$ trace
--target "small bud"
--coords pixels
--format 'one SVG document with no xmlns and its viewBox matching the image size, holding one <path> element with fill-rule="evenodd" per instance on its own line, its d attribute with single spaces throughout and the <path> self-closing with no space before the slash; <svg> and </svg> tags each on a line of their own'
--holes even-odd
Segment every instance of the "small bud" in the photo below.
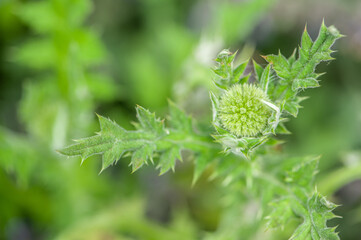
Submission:
<svg viewBox="0 0 361 240">
<path fill-rule="evenodd" d="M 228 90 L 221 98 L 219 108 L 219 118 L 224 128 L 226 128 L 229 132 L 238 136 L 239 137 L 248 137 L 255 136 L 264 129 L 271 114 L 271 110 L 261 101 L 270 101 L 268 98 L 266 93 L 254 85 L 246 84 L 237 84 Z"/>
</svg>

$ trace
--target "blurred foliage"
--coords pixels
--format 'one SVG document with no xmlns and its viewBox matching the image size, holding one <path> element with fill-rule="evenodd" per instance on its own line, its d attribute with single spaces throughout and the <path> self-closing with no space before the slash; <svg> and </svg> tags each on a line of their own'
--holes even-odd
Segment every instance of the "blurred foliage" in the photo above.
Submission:
<svg viewBox="0 0 361 240">
<path fill-rule="evenodd" d="M 320 192 L 329 196 L 341 206 L 335 212 L 344 218 L 331 223 L 338 226 L 341 239 L 358 239 L 361 222 L 360 197 L 360 107 L 361 93 L 360 76 L 361 52 L 359 31 L 360 5 L 357 1 L 332 0 L 327 4 L 323 1 L 278 1 L 256 0 L 251 1 L 177 0 L 141 0 L 137 1 L 91 0 L 0 0 L 0 7 L 0 219 L 0 239 L 75 239 L 135 239 L 176 239 L 182 236 L 187 239 L 197 239 L 213 235 L 217 228 L 238 227 L 242 233 L 241 239 L 286 239 L 298 222 L 289 222 L 283 232 L 266 231 L 256 232 L 261 223 L 254 211 L 260 203 L 254 202 L 244 186 L 235 186 L 242 191 L 233 200 L 223 198 L 223 188 L 217 177 L 211 181 L 206 180 L 212 169 L 208 169 L 191 189 L 193 168 L 186 162 L 178 165 L 176 173 L 159 176 L 147 167 L 130 176 L 127 166 L 131 159 L 120 160 L 117 167 L 109 169 L 98 176 L 99 162 L 92 158 L 80 167 L 77 160 L 59 158 L 54 150 L 64 146 L 71 139 L 89 135 L 97 129 L 94 112 L 115 119 L 121 126 L 130 127 L 129 120 L 134 121 L 134 105 L 139 104 L 158 112 L 164 112 L 169 98 L 177 102 L 201 122 L 209 122 L 210 105 L 208 92 L 212 87 L 210 65 L 221 48 L 242 49 L 240 62 L 251 57 L 255 43 L 262 53 L 276 53 L 281 46 L 287 55 L 291 54 L 306 21 L 313 40 L 323 17 L 347 36 L 338 45 L 337 61 L 319 67 L 320 72 L 327 71 L 327 75 L 320 77 L 322 87 L 310 92 L 311 98 L 305 101 L 297 119 L 287 124 L 293 134 L 287 138 L 288 144 L 284 151 L 292 155 L 322 154 L 319 176 L 316 180 Z M 227 215 L 229 224 L 218 223 L 225 202 L 239 202 L 238 210 Z"/>
</svg>

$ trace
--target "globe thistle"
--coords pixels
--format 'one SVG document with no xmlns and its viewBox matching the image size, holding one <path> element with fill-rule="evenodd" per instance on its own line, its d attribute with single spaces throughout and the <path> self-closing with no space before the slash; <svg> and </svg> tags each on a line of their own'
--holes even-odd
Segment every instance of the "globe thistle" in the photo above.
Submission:
<svg viewBox="0 0 361 240">
<path fill-rule="evenodd" d="M 254 85 L 246 84 L 237 84 L 230 88 L 221 98 L 219 106 L 219 118 L 224 128 L 226 129 L 231 133 L 236 135 L 239 137 L 248 137 L 255 136 L 264 129 L 271 114 L 269 107 L 262 101 L 269 101 L 266 93 Z"/>
</svg>

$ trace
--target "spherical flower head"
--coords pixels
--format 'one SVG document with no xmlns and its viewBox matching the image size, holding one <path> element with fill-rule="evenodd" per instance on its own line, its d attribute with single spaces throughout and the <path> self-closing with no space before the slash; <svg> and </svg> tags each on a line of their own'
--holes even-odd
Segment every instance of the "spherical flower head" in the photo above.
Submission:
<svg viewBox="0 0 361 240">
<path fill-rule="evenodd" d="M 238 84 L 231 87 L 221 98 L 219 106 L 219 118 L 224 128 L 228 130 L 229 132 L 238 136 L 239 137 L 250 137 L 255 136 L 266 127 L 268 119 L 271 115 L 271 111 L 264 101 L 270 102 L 266 93 L 254 85 L 248 84 Z"/>
</svg>

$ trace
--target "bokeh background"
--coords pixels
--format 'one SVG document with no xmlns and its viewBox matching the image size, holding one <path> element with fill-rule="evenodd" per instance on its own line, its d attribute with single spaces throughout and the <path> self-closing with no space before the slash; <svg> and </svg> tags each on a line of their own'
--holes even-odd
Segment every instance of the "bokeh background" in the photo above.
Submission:
<svg viewBox="0 0 361 240">
<path fill-rule="evenodd" d="M 318 72 L 328 72 L 321 77 L 321 88 L 308 90 L 309 99 L 304 102 L 298 118 L 286 124 L 293 134 L 285 137 L 284 152 L 294 155 L 322 155 L 317 182 L 318 190 L 340 206 L 335 212 L 344 218 L 333 220 L 330 225 L 338 225 L 341 239 L 358 240 L 361 234 L 361 0 L 307 0 L 297 1 L 275 0 L 67 0 L 0 0 L 0 239 L 22 240 L 39 239 L 200 239 L 216 231 L 222 211 L 220 204 L 222 186 L 216 180 L 208 181 L 207 174 L 192 188 L 192 163 L 177 164 L 176 172 L 160 176 L 151 166 L 130 174 L 129 159 L 124 159 L 98 176 L 101 163 L 99 157 L 91 157 L 80 167 L 80 159 L 62 157 L 55 152 L 73 139 L 89 136 L 98 129 L 95 112 L 113 119 L 126 128 L 132 128 L 131 121 L 135 121 L 135 103 L 143 106 L 165 118 L 168 98 L 173 100 L 199 121 L 207 123 L 210 119 L 210 103 L 207 92 L 213 88 L 211 68 L 216 54 L 222 49 L 239 50 L 239 61 L 252 57 L 261 64 L 265 64 L 260 56 L 281 51 L 287 56 L 298 46 L 302 32 L 306 24 L 312 38 L 316 37 L 323 18 L 327 25 L 335 25 L 345 37 L 334 46 L 336 60 L 318 67 Z M 287 235 L 269 230 L 264 236 L 264 229 L 245 224 L 245 239 L 287 239 Z"/>
</svg>

